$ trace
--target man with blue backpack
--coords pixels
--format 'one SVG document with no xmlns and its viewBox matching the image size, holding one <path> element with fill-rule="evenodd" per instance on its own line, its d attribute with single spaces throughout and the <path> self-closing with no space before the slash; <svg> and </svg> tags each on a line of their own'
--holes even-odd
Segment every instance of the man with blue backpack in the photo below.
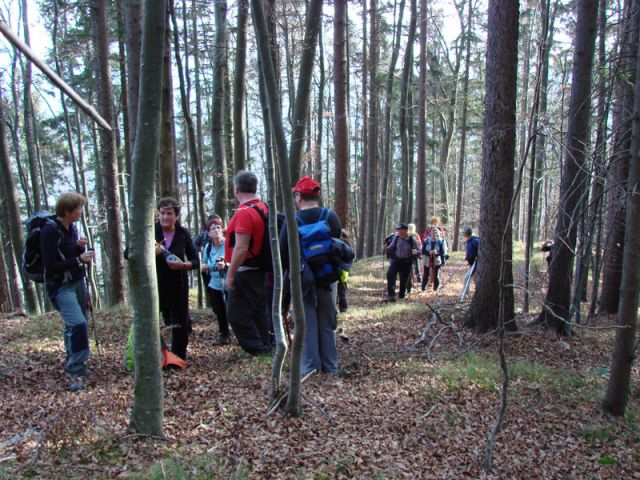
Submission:
<svg viewBox="0 0 640 480">
<path fill-rule="evenodd" d="M 331 375 L 337 374 L 338 368 L 336 341 L 337 317 L 336 302 L 337 282 L 342 274 L 343 269 L 348 269 L 353 258 L 353 253 L 347 245 L 340 240 L 342 229 L 339 219 L 333 211 L 319 206 L 321 187 L 316 181 L 306 175 L 298 181 L 292 190 L 295 196 L 296 214 L 301 249 L 302 289 L 307 326 L 302 355 L 301 375 L 304 375 L 314 370 L 323 371 Z M 280 234 L 280 243 L 284 269 L 290 269 L 287 242 L 287 227 L 285 223 Z"/>
</svg>

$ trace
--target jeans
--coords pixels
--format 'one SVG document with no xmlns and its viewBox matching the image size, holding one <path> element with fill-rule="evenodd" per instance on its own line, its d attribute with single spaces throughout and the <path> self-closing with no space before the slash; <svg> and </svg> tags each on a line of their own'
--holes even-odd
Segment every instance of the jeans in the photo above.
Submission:
<svg viewBox="0 0 640 480">
<path fill-rule="evenodd" d="M 329 287 L 316 287 L 315 296 L 316 303 L 312 303 L 314 295 L 309 295 L 304 302 L 304 308 L 306 320 L 306 329 L 301 362 L 301 370 L 302 376 L 314 369 L 331 374 L 336 374 L 338 370 L 336 339 L 337 319 L 336 298 L 337 285 L 334 281 Z"/>
<path fill-rule="evenodd" d="M 85 375 L 85 365 L 90 355 L 86 314 L 87 291 L 84 279 L 76 281 L 62 284 L 50 298 L 53 305 L 63 318 L 64 326 L 63 331 L 66 356 L 64 371 L 72 375 Z"/>
</svg>

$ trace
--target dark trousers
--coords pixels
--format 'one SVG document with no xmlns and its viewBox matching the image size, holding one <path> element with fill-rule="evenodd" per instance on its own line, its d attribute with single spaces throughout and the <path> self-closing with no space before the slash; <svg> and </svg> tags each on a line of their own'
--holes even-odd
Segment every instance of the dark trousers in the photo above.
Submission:
<svg viewBox="0 0 640 480">
<path fill-rule="evenodd" d="M 347 294 L 347 283 L 338 282 L 337 286 L 337 290 L 338 304 L 340 312 L 344 312 L 348 309 Z"/>
<path fill-rule="evenodd" d="M 226 336 L 229 336 L 229 325 L 227 317 L 226 304 L 225 295 L 223 291 L 218 290 L 207 287 L 207 292 L 210 303 L 217 320 L 219 329 L 219 334 Z"/>
<path fill-rule="evenodd" d="M 251 354 L 267 353 L 271 351 L 271 345 L 269 327 L 269 319 L 266 306 L 265 291 L 265 271 L 252 270 L 235 273 L 233 289 L 229 293 L 229 297 L 227 305 L 227 313 L 230 324 L 241 348 Z"/>
<path fill-rule="evenodd" d="M 433 289 L 436 290 L 440 287 L 440 271 L 441 265 L 437 265 L 433 267 L 435 271 L 434 276 Z M 430 279 L 429 277 L 430 271 L 430 267 L 425 265 L 423 274 L 422 283 L 422 290 L 424 291 Z"/>
<path fill-rule="evenodd" d="M 161 309 L 161 313 L 166 326 L 171 328 L 172 335 L 171 352 L 183 359 L 186 359 L 189 340 L 189 335 L 191 331 L 191 320 L 188 311 L 188 305 L 184 305 L 180 304 L 170 308 Z"/>
<path fill-rule="evenodd" d="M 412 264 L 410 259 L 406 260 L 395 259 L 391 259 L 389 268 L 387 272 L 387 292 L 389 297 L 395 297 L 395 285 L 398 274 L 400 278 L 400 286 L 398 296 L 400 298 L 404 298 L 407 286 L 407 282 L 411 271 Z"/>
</svg>

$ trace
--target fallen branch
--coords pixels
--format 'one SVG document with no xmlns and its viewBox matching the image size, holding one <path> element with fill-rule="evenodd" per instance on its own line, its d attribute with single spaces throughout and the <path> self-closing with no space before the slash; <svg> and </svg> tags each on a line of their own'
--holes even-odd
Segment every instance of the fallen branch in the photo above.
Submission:
<svg viewBox="0 0 640 480">
<path fill-rule="evenodd" d="M 426 341 L 430 331 L 437 321 L 436 313 L 434 313 L 423 329 L 420 337 L 412 346 L 413 348 L 417 348 L 423 345 Z"/>
<path fill-rule="evenodd" d="M 426 418 L 431 415 L 432 412 L 436 410 L 437 407 L 441 405 L 440 403 L 436 403 L 429 408 L 427 412 L 417 418 L 417 420 L 420 420 Z"/>
<path fill-rule="evenodd" d="M 288 395 L 289 389 L 287 388 L 280 393 L 272 403 L 265 416 L 268 417 L 275 411 L 279 408 L 281 404 Z M 314 369 L 302 377 L 301 383 L 304 383 L 309 377 L 318 371 Z"/>
</svg>

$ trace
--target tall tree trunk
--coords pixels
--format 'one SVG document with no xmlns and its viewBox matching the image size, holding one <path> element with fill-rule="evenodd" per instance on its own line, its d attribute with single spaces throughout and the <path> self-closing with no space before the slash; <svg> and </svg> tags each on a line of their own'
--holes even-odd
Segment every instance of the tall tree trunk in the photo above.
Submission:
<svg viewBox="0 0 640 480">
<path fill-rule="evenodd" d="M 4 208 L 8 210 L 9 218 L 9 224 L 5 226 L 9 229 L 13 252 L 16 259 L 20 259 L 24 246 L 24 238 L 18 206 L 18 198 L 10 165 L 10 160 L 6 137 L 2 96 L 2 89 L 0 86 L 0 120 L 0 153 L 0 176 L 3 186 Z M 26 276 L 22 268 L 19 268 L 26 305 L 27 311 L 31 314 L 39 314 L 39 306 L 33 284 Z"/>
<path fill-rule="evenodd" d="M 233 128 L 234 150 L 234 171 L 242 170 L 246 168 L 244 117 L 245 87 L 246 55 L 246 26 L 248 14 L 248 0 L 239 0 L 238 7 L 236 30 L 236 50 L 234 74 L 233 87 Z"/>
<path fill-rule="evenodd" d="M 459 250 L 459 235 L 461 223 L 463 203 L 463 193 L 466 157 L 466 140 L 468 109 L 469 78 L 470 74 L 470 66 L 472 22 L 473 4 L 472 0 L 468 0 L 468 10 L 465 40 L 465 67 L 463 80 L 462 109 L 460 125 L 461 127 L 457 185 L 456 192 L 456 204 L 455 217 L 453 229 L 453 250 Z M 526 98 L 526 87 L 523 92 Z M 519 208 L 515 211 L 519 212 Z"/>
<path fill-rule="evenodd" d="M 640 283 L 640 226 L 640 171 L 640 45 L 637 46 L 635 54 L 636 69 L 635 74 L 635 96 L 633 104 L 633 116 L 630 149 L 630 163 L 628 183 L 626 195 L 626 222 L 622 279 L 615 340 L 608 384 L 603 404 L 604 410 L 613 415 L 618 416 L 624 415 L 629 396 L 632 366 L 636 356 L 637 342 L 636 336 Z M 633 7 L 629 12 L 630 28 L 636 31 L 636 39 L 640 21 L 640 1 L 632 0 Z"/>
<path fill-rule="evenodd" d="M 552 263 L 549 269 L 549 285 L 540 319 L 545 325 L 549 325 L 560 334 L 569 333 L 569 310 L 571 295 L 572 268 L 577 232 L 577 227 L 580 199 L 587 191 L 585 168 L 584 168 L 587 146 L 589 142 L 589 126 L 591 103 L 592 68 L 594 53 L 598 5 L 598 0 L 584 0 L 578 4 L 578 17 L 574 47 L 573 82 L 571 93 L 566 152 L 564 162 Z"/>
<path fill-rule="evenodd" d="M 124 0 L 125 10 L 126 48 L 127 55 L 126 56 L 128 113 L 129 125 L 128 129 L 130 146 L 131 152 L 133 152 L 136 136 L 137 124 L 137 116 L 140 74 L 141 27 L 141 0 Z"/>
<path fill-rule="evenodd" d="M 32 65 L 29 59 L 25 57 L 23 65 L 23 120 L 25 141 L 27 149 L 27 155 L 29 163 L 29 170 L 32 194 L 33 207 L 36 212 L 42 208 L 42 200 L 39 182 L 37 150 L 36 152 L 32 108 L 33 108 L 31 92 L 32 82 Z M 22 0 L 22 15 L 24 36 L 25 44 L 30 47 L 30 32 L 28 16 L 28 4 L 27 0 Z"/>
<path fill-rule="evenodd" d="M 119 156 L 118 168 L 120 176 L 119 185 L 125 235 L 125 245 L 128 244 L 129 232 L 129 217 L 127 195 L 131 170 L 131 150 L 128 96 L 125 44 L 125 29 L 122 0 L 119 0 L 117 6 L 117 25 L 118 39 L 120 79 L 121 84 L 120 93 L 120 106 L 122 113 L 122 124 L 124 136 L 124 161 Z M 119 141 L 120 137 L 118 132 L 116 139 Z"/>
<path fill-rule="evenodd" d="M 223 111 L 225 94 L 224 87 L 224 80 L 226 67 L 225 58 L 226 34 L 226 0 L 215 0 L 216 37 L 215 41 L 213 82 L 212 115 L 211 131 L 212 139 L 212 151 L 214 167 L 214 210 L 225 218 L 227 195 L 227 166 L 224 145 L 224 115 Z"/>
<path fill-rule="evenodd" d="M 293 113 L 293 127 L 291 135 L 290 148 L 290 157 L 291 179 L 298 178 L 300 175 L 302 155 L 302 148 L 304 144 L 307 113 L 309 108 L 309 100 L 312 82 L 305 78 L 299 76 L 296 90 L 295 103 Z M 300 71 L 307 71 L 312 72 L 314 62 L 318 36 L 321 23 L 322 1 L 315 1 L 309 3 L 307 10 L 304 42 L 302 48 L 303 53 L 300 63 Z"/>
<path fill-rule="evenodd" d="M 120 204 L 118 184 L 118 173 L 115 146 L 114 130 L 109 131 L 101 127 L 100 131 L 105 200 L 104 209 L 106 213 L 107 226 L 106 239 L 106 249 L 109 286 L 109 292 L 108 305 L 115 305 L 123 304 L 125 300 L 124 269 L 122 250 L 122 231 L 120 217 Z M 109 63 L 109 41 L 108 37 L 106 4 L 100 0 L 92 0 L 92 12 L 94 32 L 95 65 L 98 85 L 98 102 L 100 114 L 108 124 L 115 128 L 113 93 Z"/>
<path fill-rule="evenodd" d="M 418 232 L 423 232 L 426 227 L 426 160 L 426 105 L 427 85 L 426 81 L 427 77 L 426 43 L 427 35 L 427 0 L 420 0 L 420 31 L 419 40 L 420 44 L 419 63 L 419 96 L 418 119 L 417 123 L 418 127 L 418 140 L 416 181 L 415 210 L 415 221 Z"/>
<path fill-rule="evenodd" d="M 131 242 L 129 250 L 129 266 L 134 314 L 133 324 L 135 343 L 135 374 L 134 401 L 128 428 L 139 434 L 158 436 L 163 436 L 163 380 L 159 357 L 160 347 L 159 306 L 154 249 L 154 221 L 153 208 L 155 193 L 155 176 L 158 154 L 162 89 L 163 51 L 166 22 L 166 6 L 164 0 L 145 0 L 143 26 L 140 79 L 141 86 L 138 111 L 139 139 L 134 146 L 132 164 L 131 217 Z"/>
<path fill-rule="evenodd" d="M 197 187 L 197 199 L 196 210 L 197 216 L 203 224 L 206 218 L 204 206 L 204 189 L 202 176 L 200 166 L 201 162 L 198 156 L 198 152 L 193 121 L 190 111 L 189 98 L 185 83 L 185 77 L 183 70 L 179 45 L 179 37 L 175 13 L 174 0 L 169 0 L 169 9 L 173 27 L 174 47 L 180 87 L 181 103 L 186 125 L 189 156 L 191 160 L 191 164 L 195 174 L 194 174 Z M 197 227 L 200 224 L 194 223 Z"/>
<path fill-rule="evenodd" d="M 174 197 L 179 200 L 180 194 L 177 183 L 177 162 L 175 138 L 175 129 L 173 105 L 173 81 L 171 55 L 171 29 L 169 25 L 170 19 L 170 13 L 167 7 L 166 17 L 165 44 L 164 51 L 162 77 L 163 78 L 162 97 L 162 111 L 160 135 L 160 146 L 158 162 L 159 164 L 159 191 L 161 197 Z"/>
<path fill-rule="evenodd" d="M 635 70 L 636 51 L 635 46 L 638 42 L 638 31 L 632 23 L 632 0 L 625 0 L 623 25 L 620 44 L 619 65 L 616 74 L 616 89 L 612 127 L 614 138 L 607 181 L 608 187 L 605 243 L 602 290 L 599 313 L 617 313 L 620 297 L 620 288 L 622 277 L 625 234 L 625 196 L 631 153 L 630 148 L 633 107 L 633 85 Z"/>
<path fill-rule="evenodd" d="M 5 242 L 5 227 L 0 227 L 0 244 L 2 247 L 2 252 L 0 252 L 0 312 L 5 313 L 11 312 L 13 309 L 13 302 L 10 293 L 11 292 L 10 287 L 7 266 L 5 262 L 5 255 L 8 253 L 12 255 L 12 251 L 4 247 L 10 243 L 7 241 Z M 0 192 L 3 191 L 2 185 L 0 185 Z"/>
<path fill-rule="evenodd" d="M 348 19 L 347 8 L 347 0 L 334 0 L 334 7 L 334 120 L 335 162 L 335 210 L 343 229 L 348 229 L 350 224 L 349 193 L 349 144 L 346 102 L 347 98 L 347 78 L 346 44 Z"/>
<path fill-rule="evenodd" d="M 479 332 L 485 332 L 499 325 L 504 325 L 513 330 L 516 326 L 511 321 L 514 316 L 514 307 L 512 261 L 512 219 L 516 125 L 517 52 L 518 36 L 518 0 L 503 1 L 489 0 L 486 66 L 485 114 L 483 130 L 483 157 L 480 204 L 480 232 L 484 233 L 480 242 L 477 264 L 478 286 L 469 309 L 465 317 L 465 323 Z"/>
<path fill-rule="evenodd" d="M 399 56 L 402 27 L 402 22 L 405 5 L 405 0 L 401 0 L 399 8 L 398 18 L 394 33 L 395 39 L 390 63 L 386 81 L 384 121 L 384 130 L 382 168 L 382 174 L 380 180 L 380 189 L 381 193 L 380 202 L 376 224 L 375 241 L 375 245 L 382 245 L 384 224 L 387 203 L 393 204 L 388 197 L 389 178 L 392 162 L 391 149 L 392 151 L 391 116 L 394 78 L 395 74 L 396 64 Z"/>
<path fill-rule="evenodd" d="M 367 180 L 369 167 L 368 158 L 368 132 L 367 121 L 368 117 L 367 98 L 367 80 L 368 76 L 367 72 L 370 64 L 367 57 L 367 8 L 366 0 L 363 0 L 361 19 L 363 32 L 362 37 L 363 46 L 362 51 L 362 91 L 361 95 L 362 113 L 362 125 L 360 167 L 358 182 L 360 190 L 358 200 L 359 211 L 358 226 L 358 235 L 356 249 L 356 254 L 359 259 L 368 255 L 365 248 L 366 232 L 366 223 L 368 216 L 367 206 L 368 184 Z"/>
<path fill-rule="evenodd" d="M 368 117 L 367 180 L 367 194 L 366 198 L 367 210 L 365 241 L 365 256 L 371 256 L 374 252 L 376 210 L 378 205 L 378 180 L 379 176 L 378 169 L 379 164 L 378 137 L 379 126 L 378 117 L 378 83 L 377 79 L 378 65 L 378 19 L 377 0 L 370 0 L 369 14 L 370 18 L 369 67 L 369 108 Z"/>
<path fill-rule="evenodd" d="M 278 160 L 280 180 L 283 190 L 288 192 L 292 184 L 291 174 L 292 168 L 290 164 L 282 122 L 279 93 L 270 46 L 269 35 L 263 9 L 260 0 L 251 0 L 252 11 L 262 69 L 262 77 L 265 83 L 269 106 L 269 116 L 274 137 Z M 291 287 L 292 303 L 296 320 L 296 330 L 292 347 L 289 389 L 286 411 L 291 416 L 301 416 L 301 402 L 300 361 L 306 326 L 302 297 L 300 271 L 296 268 L 291 268 Z M 322 5 L 322 0 L 312 0 L 308 5 L 305 30 L 305 47 L 307 56 L 311 57 L 310 62 L 302 62 L 299 76 L 298 97 L 305 96 L 302 92 L 310 90 L 304 83 L 311 84 L 315 47 L 315 41 L 320 25 Z M 288 245 L 291 265 L 298 265 L 300 260 L 300 249 L 292 195 L 283 195 L 283 203 L 288 230 Z M 305 114 L 294 120 L 304 125 Z M 305 103 L 305 98 L 296 98 L 296 105 Z M 294 159 L 294 163 L 298 163 L 300 159 Z M 292 135 L 292 145 L 295 140 Z M 277 249 L 273 254 L 278 255 Z"/>
<path fill-rule="evenodd" d="M 410 88 L 414 59 L 414 45 L 417 26 L 417 0 L 411 0 L 411 13 L 403 66 L 400 97 L 399 128 L 399 132 L 401 140 L 401 156 L 402 160 L 401 171 L 401 198 L 400 219 L 407 220 L 411 217 L 412 180 L 410 155 L 412 157 L 412 150 L 409 146 L 410 141 L 409 136 L 409 123 L 411 103 L 409 100 L 410 96 Z"/>
</svg>

